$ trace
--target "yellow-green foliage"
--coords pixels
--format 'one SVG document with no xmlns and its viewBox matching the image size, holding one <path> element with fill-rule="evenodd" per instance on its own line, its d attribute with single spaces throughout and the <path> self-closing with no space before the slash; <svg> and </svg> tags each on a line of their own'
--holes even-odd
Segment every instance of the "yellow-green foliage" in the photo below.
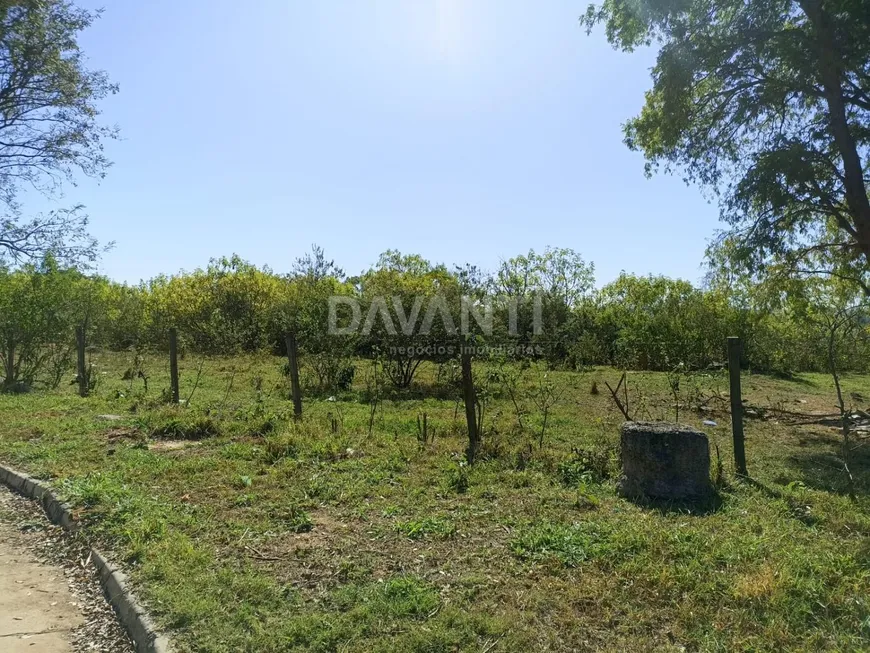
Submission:
<svg viewBox="0 0 870 653">
<path fill-rule="evenodd" d="M 284 334 L 293 331 L 321 390 L 332 390 L 348 377 L 351 356 L 380 358 L 392 383 L 402 388 L 411 384 L 421 360 L 444 362 L 456 356 L 459 339 L 445 328 L 442 313 L 457 327 L 461 325 L 461 296 L 494 297 L 494 332 L 480 343 L 523 347 L 555 366 L 573 368 L 597 364 L 652 370 L 701 369 L 724 362 L 724 338 L 735 334 L 743 339 L 744 365 L 762 372 L 829 371 L 829 334 L 825 328 L 833 306 L 851 307 L 851 322 L 837 334 L 835 358 L 839 370 L 865 370 L 868 360 L 867 313 L 852 296 L 807 282 L 698 288 L 683 280 L 625 275 L 595 291 L 590 288 L 591 268 L 562 250 L 510 259 L 490 278 L 469 265 L 452 271 L 415 255 L 386 251 L 373 268 L 348 280 L 318 250 L 288 275 L 252 265 L 236 256 L 212 260 L 205 268 L 154 279 L 131 286 L 57 267 L 52 261 L 0 275 L 0 318 L 6 361 L 11 344 L 25 352 L 20 371 L 5 374 L 12 379 L 34 380 L 47 369 L 39 359 L 52 348 L 52 367 L 63 372 L 75 325 L 86 326 L 88 344 L 116 350 L 164 350 L 169 327 L 177 327 L 183 353 L 225 354 L 264 351 L 284 354 Z M 359 302 L 362 327 L 373 316 L 370 332 L 339 336 L 329 331 L 329 297 L 348 296 Z M 533 333 L 533 307 L 528 292 L 540 295 L 544 333 Z M 519 299 L 516 334 L 509 334 L 510 311 L 500 292 Z M 421 324 L 434 317 L 429 334 L 420 334 Z M 339 325 L 347 324 L 348 314 L 339 309 Z"/>
</svg>

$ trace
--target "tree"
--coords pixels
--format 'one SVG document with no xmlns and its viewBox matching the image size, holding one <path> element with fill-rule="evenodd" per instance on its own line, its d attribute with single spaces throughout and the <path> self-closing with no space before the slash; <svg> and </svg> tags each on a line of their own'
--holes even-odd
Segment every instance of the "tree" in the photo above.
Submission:
<svg viewBox="0 0 870 653">
<path fill-rule="evenodd" d="M 394 250 L 389 250 L 381 255 L 376 266 L 362 275 L 358 281 L 363 302 L 363 351 L 380 359 L 387 376 L 396 388 L 409 388 L 417 370 L 424 360 L 444 362 L 454 357 L 459 344 L 457 328 L 460 324 L 460 281 L 442 265 L 433 265 L 418 255 L 406 255 Z"/>
<path fill-rule="evenodd" d="M 725 340 L 730 311 L 724 296 L 714 291 L 702 292 L 687 282 L 659 276 L 638 277 L 622 273 L 618 279 L 604 287 L 599 294 L 598 315 L 598 327 L 603 334 L 608 334 L 611 341 L 613 362 L 619 366 L 643 369 L 671 370 L 679 364 L 690 370 L 702 369 L 721 359 L 722 344 Z"/>
<path fill-rule="evenodd" d="M 214 354 L 230 354 L 242 351 L 260 351 L 271 345 L 270 325 L 272 309 L 278 301 L 281 280 L 267 268 L 260 269 L 236 255 L 228 258 L 211 259 L 206 269 L 180 274 L 171 278 L 159 277 L 151 281 L 148 290 L 150 294 L 156 330 L 161 333 L 160 341 L 165 343 L 165 330 L 173 326 L 178 328 L 186 344 L 199 351 Z"/>
<path fill-rule="evenodd" d="M 502 262 L 493 281 L 495 291 L 503 295 L 520 297 L 535 293 L 545 293 L 569 306 L 573 306 L 589 292 L 594 284 L 594 264 L 587 264 L 579 253 L 569 248 L 553 248 L 548 246 L 542 255 L 530 250 L 527 256 L 521 255 Z"/>
<path fill-rule="evenodd" d="M 337 296 L 352 296 L 356 290 L 351 284 L 342 281 L 343 271 L 327 258 L 322 248 L 314 245 L 311 253 L 299 258 L 294 265 L 294 274 L 282 280 L 281 295 L 273 310 L 274 329 L 280 345 L 284 345 L 282 335 L 292 333 L 296 338 L 302 353 L 302 361 L 313 373 L 318 391 L 333 391 L 346 389 L 352 382 L 354 373 L 353 358 L 357 343 L 356 335 L 332 333 L 329 328 L 330 299 Z"/>
<path fill-rule="evenodd" d="M 854 479 L 851 472 L 851 454 L 854 448 L 850 432 L 850 418 L 853 412 L 852 407 L 846 404 L 840 377 L 843 370 L 854 365 L 854 358 L 866 358 L 866 345 L 870 331 L 870 306 L 864 297 L 857 294 L 855 286 L 837 279 L 793 279 L 770 282 L 774 285 L 773 292 L 779 293 L 793 317 L 817 342 L 816 348 L 823 357 L 822 367 L 830 373 L 835 387 L 837 403 L 840 415 L 842 440 L 841 447 L 842 462 L 848 493 L 855 499 Z"/>
<path fill-rule="evenodd" d="M 829 251 L 859 262 L 862 271 L 870 267 L 870 200 L 868 196 L 868 155 L 870 151 L 870 4 L 862 0 L 643 0 L 605 0 L 601 6 L 590 6 L 581 22 L 589 29 L 604 22 L 609 43 L 626 51 L 653 44 L 660 48 L 652 74 L 653 84 L 640 115 L 628 121 L 624 128 L 626 145 L 645 154 L 648 174 L 663 165 L 666 170 L 682 169 L 686 179 L 719 193 L 722 218 L 730 225 L 731 253 L 747 270 L 763 270 L 772 260 L 797 266 L 812 252 Z"/>
<path fill-rule="evenodd" d="M 570 321 L 571 312 L 592 290 L 594 283 L 594 264 L 586 263 L 580 254 L 570 248 L 553 248 L 549 246 L 540 254 L 531 249 L 527 255 L 521 255 L 502 262 L 490 284 L 497 297 L 498 326 L 504 327 L 510 324 L 513 311 L 516 327 L 514 335 L 498 334 L 507 342 L 512 345 L 533 347 L 536 351 L 546 351 L 549 361 L 555 362 L 566 357 L 569 346 L 563 337 L 566 324 Z M 536 313 L 541 318 L 536 327 Z"/>
<path fill-rule="evenodd" d="M 323 248 L 313 243 L 310 252 L 296 259 L 293 266 L 293 275 L 297 277 L 304 277 L 314 282 L 331 277 L 341 280 L 344 276 L 343 270 L 335 265 L 334 260 L 327 259 Z"/>
<path fill-rule="evenodd" d="M 16 209 L 10 209 L 13 215 L 0 218 L 0 263 L 20 263 L 27 260 L 34 261 L 49 253 L 59 262 L 66 265 L 86 264 L 95 260 L 104 249 L 87 231 L 88 219 L 82 211 L 83 207 L 79 206 L 70 209 L 59 209 L 23 221 Z"/>
<path fill-rule="evenodd" d="M 53 197 L 59 191 L 63 181 L 73 181 L 76 172 L 102 179 L 110 164 L 102 149 L 105 140 L 117 137 L 117 128 L 99 124 L 98 101 L 118 91 L 104 72 L 87 69 L 77 41 L 78 34 L 91 25 L 100 14 L 75 7 L 69 0 L 0 0 L 0 201 L 6 205 L 8 212 L 0 221 L 0 263 L 40 258 L 49 250 L 62 262 L 93 259 L 99 253 L 96 244 L 86 233 L 87 220 L 79 208 L 56 212 L 29 220 L 23 219 L 17 197 L 22 186 L 34 188 Z"/>
<path fill-rule="evenodd" d="M 463 297 L 464 296 L 478 300 L 485 298 L 492 283 L 491 277 L 478 266 L 470 263 L 466 263 L 463 265 L 454 265 L 453 275 L 456 279 Z"/>
<path fill-rule="evenodd" d="M 16 272 L 0 269 L 0 359 L 3 365 L 4 380 L 1 387 L 5 391 L 13 391 L 42 382 L 51 387 L 58 385 L 64 372 L 70 367 L 73 359 L 75 326 L 86 322 L 91 308 L 93 291 L 90 280 L 74 269 L 61 269 L 51 257 L 47 257 L 38 267 L 28 263 Z"/>
</svg>

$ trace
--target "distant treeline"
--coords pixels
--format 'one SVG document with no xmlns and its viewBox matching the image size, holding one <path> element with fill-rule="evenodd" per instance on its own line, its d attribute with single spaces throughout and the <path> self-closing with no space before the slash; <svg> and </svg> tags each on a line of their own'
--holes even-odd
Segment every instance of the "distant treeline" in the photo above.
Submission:
<svg viewBox="0 0 870 653">
<path fill-rule="evenodd" d="M 0 334 L 6 382 L 55 384 L 71 367 L 77 325 L 84 325 L 89 346 L 115 350 L 164 350 L 169 327 L 177 328 L 184 352 L 227 355 L 261 351 L 284 352 L 284 334 L 293 332 L 320 385 L 329 387 L 347 378 L 353 357 L 380 358 L 396 386 L 409 385 L 421 360 L 447 361 L 455 352 L 461 337 L 446 331 L 440 314 L 427 335 L 418 334 L 431 301 L 439 297 L 457 328 L 462 324 L 462 296 L 480 311 L 486 298 L 493 298 L 493 332 L 486 333 L 470 318 L 474 344 L 501 346 L 499 356 L 533 356 L 555 367 L 578 368 L 594 364 L 646 370 L 705 369 L 724 363 L 726 335 L 739 335 L 744 341 L 744 366 L 760 372 L 829 371 L 831 361 L 830 330 L 794 303 L 754 295 L 752 282 L 739 286 L 714 283 L 707 288 L 660 276 L 639 277 L 626 274 L 595 290 L 593 267 L 570 249 L 551 249 L 505 260 L 496 272 L 486 273 L 471 265 L 450 269 L 415 256 L 388 251 L 366 272 L 349 278 L 316 247 L 284 275 L 252 265 L 237 257 L 212 260 L 206 268 L 157 278 L 132 286 L 58 266 L 49 258 L 40 265 L 0 271 Z M 369 333 L 337 334 L 329 332 L 329 297 L 353 297 L 365 319 L 375 298 L 385 299 L 376 309 L 390 313 L 393 329 L 378 315 Z M 835 353 L 839 370 L 867 371 L 867 313 L 857 310 L 848 316 L 858 327 L 841 331 Z M 351 317 L 346 302 L 337 311 L 339 325 L 346 326 Z M 536 296 L 542 331 L 534 333 Z"/>
</svg>

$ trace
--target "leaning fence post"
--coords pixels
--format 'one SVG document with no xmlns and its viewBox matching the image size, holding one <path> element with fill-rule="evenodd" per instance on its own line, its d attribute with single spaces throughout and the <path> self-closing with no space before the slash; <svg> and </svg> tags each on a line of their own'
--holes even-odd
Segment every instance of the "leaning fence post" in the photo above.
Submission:
<svg viewBox="0 0 870 653">
<path fill-rule="evenodd" d="M 285 339 L 288 357 L 291 386 L 291 394 L 294 407 L 294 419 L 300 419 L 302 416 L 302 401 L 298 368 L 298 353 L 295 335 L 291 333 L 287 333 Z"/>
<path fill-rule="evenodd" d="M 76 327 L 77 366 L 77 375 L 80 397 L 87 397 L 89 393 L 89 385 L 86 373 L 85 346 L 85 334 L 84 327 L 80 325 Z"/>
<path fill-rule="evenodd" d="M 177 331 L 175 327 L 169 328 L 169 344 L 170 366 L 171 401 L 174 405 L 179 403 L 179 380 L 177 354 Z"/>
<path fill-rule="evenodd" d="M 479 437 L 476 406 L 477 402 L 472 373 L 471 355 L 470 350 L 472 345 L 465 341 L 461 346 L 461 362 L 462 388 L 469 439 L 469 444 L 467 452 L 467 463 L 473 464 L 479 444 Z"/>
<path fill-rule="evenodd" d="M 742 476 L 748 476 L 746 462 L 743 422 L 743 408 L 742 404 L 740 370 L 741 348 L 740 337 L 727 337 L 728 360 L 730 387 L 730 398 L 734 454 L 736 473 Z"/>
</svg>

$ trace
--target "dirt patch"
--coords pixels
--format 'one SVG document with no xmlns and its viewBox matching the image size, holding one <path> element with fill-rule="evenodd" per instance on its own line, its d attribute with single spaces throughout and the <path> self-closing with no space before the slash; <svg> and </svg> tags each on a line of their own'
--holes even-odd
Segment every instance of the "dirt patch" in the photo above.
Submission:
<svg viewBox="0 0 870 653">
<path fill-rule="evenodd" d="M 141 435 L 138 429 L 126 427 L 114 427 L 106 430 L 106 437 L 108 441 L 113 442 L 128 439 L 138 439 Z"/>
<path fill-rule="evenodd" d="M 148 444 L 148 449 L 152 451 L 161 452 L 167 452 L 178 451 L 193 447 L 198 446 L 199 442 L 184 440 L 159 440 Z"/>
<path fill-rule="evenodd" d="M 276 580 L 291 584 L 304 593 L 315 596 L 349 581 L 371 580 L 376 581 L 397 574 L 413 573 L 426 578 L 447 592 L 456 579 L 467 574 L 493 574 L 499 560 L 513 563 L 505 553 L 509 533 L 504 527 L 461 529 L 453 536 L 444 538 L 432 535 L 415 541 L 395 531 L 394 519 L 379 517 L 363 521 L 357 518 L 343 519 L 322 509 L 311 515 L 315 525 L 310 532 L 267 535 L 236 550 L 256 564 L 267 567 Z"/>
</svg>

